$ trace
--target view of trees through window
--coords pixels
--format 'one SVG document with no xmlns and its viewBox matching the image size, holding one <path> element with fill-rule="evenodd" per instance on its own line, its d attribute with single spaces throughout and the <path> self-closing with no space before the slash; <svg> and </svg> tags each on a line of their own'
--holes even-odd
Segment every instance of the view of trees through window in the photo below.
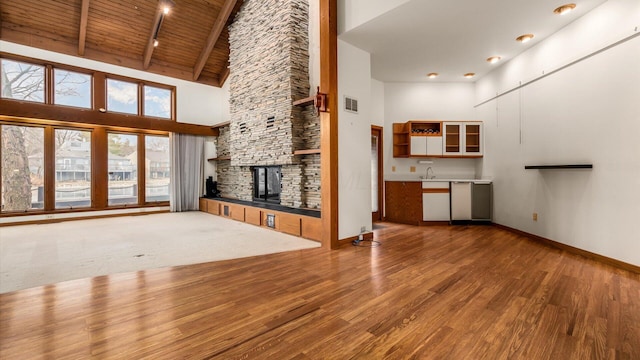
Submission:
<svg viewBox="0 0 640 360">
<path fill-rule="evenodd" d="M 84 108 L 91 108 L 92 103 L 91 102 L 91 82 L 92 76 L 90 75 L 56 68 L 54 71 L 54 97 L 55 95 L 54 103 L 57 105 L 63 105 Z"/>
<path fill-rule="evenodd" d="M 7 59 L 1 59 L 0 64 L 2 75 L 1 81 L 2 85 L 2 91 L 1 96 L 4 98 L 40 102 L 44 102 L 45 94 L 45 70 L 44 66 L 15 61 Z"/>
<path fill-rule="evenodd" d="M 44 129 L 36 127 L 0 125 L 1 149 L 2 156 L 0 163 L 0 170 L 2 174 L 1 189 L 1 205 L 2 211 L 24 211 L 43 208 L 44 184 L 44 165 L 43 161 L 44 145 Z"/>
<path fill-rule="evenodd" d="M 92 154 L 92 129 L 63 128 L 34 121 L 25 126 L 9 122 L 0 122 L 1 157 L 0 162 L 0 202 L 2 212 L 21 212 L 46 209 L 68 209 L 92 207 L 93 197 L 96 193 L 92 181 Z M 107 201 L 109 206 L 140 204 L 139 194 L 144 194 L 144 202 L 163 202 L 169 200 L 170 166 L 168 137 L 119 132 L 107 134 L 107 149 L 97 149 L 108 154 L 107 177 Z M 88 72 L 73 71 L 53 66 L 53 72 L 47 72 L 45 66 L 6 58 L 0 58 L 0 85 L 2 98 L 92 109 L 93 76 Z M 131 82 L 106 78 L 107 110 L 125 113 L 171 119 L 173 90 L 162 87 L 150 86 L 141 81 Z M 144 164 L 138 164 L 138 146 L 144 146 L 145 159 Z M 144 193 L 139 193 L 139 171 L 145 182 Z M 51 158 L 54 162 L 45 175 L 47 159 Z M 144 101 L 144 114 L 139 114 L 139 101 Z M 139 98 L 139 82 L 143 87 L 143 100 Z M 55 203 L 45 205 L 46 199 L 55 199 Z M 55 191 L 55 195 L 46 196 L 45 191 Z M 52 137 L 45 144 L 45 133 Z M 45 185 L 45 176 L 53 180 Z M 143 139 L 144 145 L 138 143 Z"/>
</svg>

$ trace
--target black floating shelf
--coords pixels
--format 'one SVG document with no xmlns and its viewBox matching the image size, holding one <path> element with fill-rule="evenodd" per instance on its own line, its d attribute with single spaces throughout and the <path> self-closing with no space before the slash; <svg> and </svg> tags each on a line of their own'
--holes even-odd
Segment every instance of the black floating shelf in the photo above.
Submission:
<svg viewBox="0 0 640 360">
<path fill-rule="evenodd" d="M 566 164 L 564 165 L 527 165 L 526 164 L 525 169 L 538 169 L 542 170 L 551 169 L 592 169 L 594 165 L 590 164 Z"/>
</svg>

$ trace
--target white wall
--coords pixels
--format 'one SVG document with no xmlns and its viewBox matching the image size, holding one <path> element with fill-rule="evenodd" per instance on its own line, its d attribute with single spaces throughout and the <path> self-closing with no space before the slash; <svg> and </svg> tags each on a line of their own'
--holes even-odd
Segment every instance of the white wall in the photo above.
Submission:
<svg viewBox="0 0 640 360">
<path fill-rule="evenodd" d="M 484 175 L 494 177 L 494 222 L 635 265 L 640 265 L 640 221 L 640 144 L 638 137 L 640 130 L 640 40 L 637 36 L 540 79 L 524 87 L 477 107 L 477 116 L 485 121 L 485 156 L 479 170 Z M 630 34 L 640 22 L 640 3 L 635 0 L 611 0 L 477 82 L 477 103 L 522 81 L 526 82 L 539 75 L 559 68 L 568 63 L 552 63 L 547 59 L 564 59 L 568 62 L 585 56 L 607 43 L 612 44 Z M 524 170 L 524 164 L 593 163 L 593 170 Z M 538 213 L 538 222 L 531 220 L 534 212 Z M 595 34 L 605 28 L 604 34 Z"/>
<path fill-rule="evenodd" d="M 371 79 L 371 125 L 375 125 L 384 127 L 384 115 L 385 117 L 384 108 L 385 110 L 384 103 L 385 96 L 384 91 L 384 83 L 375 79 Z"/>
<path fill-rule="evenodd" d="M 393 123 L 402 123 L 412 120 L 436 120 L 440 121 L 483 120 L 475 116 L 473 107 L 475 96 L 473 83 L 398 83 L 386 82 L 384 86 L 384 141 L 384 156 L 385 178 L 390 180 L 397 179 L 418 178 L 426 172 L 427 167 L 431 167 L 437 177 L 473 178 L 476 172 L 475 165 L 480 160 L 472 159 L 433 159 L 433 164 L 418 164 L 418 158 L 393 158 Z M 409 171 L 412 166 L 417 168 L 415 174 Z"/>
<path fill-rule="evenodd" d="M 337 0 L 338 14 L 338 34 L 341 34 L 361 25 L 401 5 L 410 1 L 411 0 Z"/>
<path fill-rule="evenodd" d="M 338 237 L 342 239 L 358 235 L 363 225 L 368 231 L 372 230 L 371 201 L 370 134 L 371 124 L 371 95 L 370 54 L 340 40 L 338 40 L 338 97 L 340 109 L 338 115 Z M 359 114 L 344 111 L 344 95 L 358 99 Z"/>
<path fill-rule="evenodd" d="M 205 125 L 214 125 L 228 120 L 229 106 L 228 86 L 224 89 L 219 88 L 136 70 L 86 59 L 21 45 L 0 40 L 0 51 L 75 66 L 159 83 L 176 86 L 177 102 L 176 106 L 178 122 Z"/>
</svg>

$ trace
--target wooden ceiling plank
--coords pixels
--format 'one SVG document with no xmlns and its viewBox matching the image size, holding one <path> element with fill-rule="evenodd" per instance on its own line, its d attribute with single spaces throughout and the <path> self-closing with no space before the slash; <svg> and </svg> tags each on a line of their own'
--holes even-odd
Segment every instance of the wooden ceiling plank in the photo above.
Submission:
<svg viewBox="0 0 640 360">
<path fill-rule="evenodd" d="M 206 63 L 208 58 L 225 26 L 238 0 L 226 0 L 218 16 L 208 37 L 207 41 L 198 58 L 194 67 L 193 80 L 197 81 Z"/>
<path fill-rule="evenodd" d="M 79 31 L 78 46 L 78 55 L 83 56 L 85 51 L 86 37 L 86 33 L 88 20 L 88 16 L 90 0 L 82 0 L 81 11 L 81 15 Z"/>
<path fill-rule="evenodd" d="M 154 38 L 156 34 L 156 30 L 162 19 L 163 14 L 163 10 L 160 2 L 159 2 L 154 19 L 147 42 L 143 57 L 143 68 L 146 69 L 149 67 L 151 58 L 154 48 Z"/>
</svg>

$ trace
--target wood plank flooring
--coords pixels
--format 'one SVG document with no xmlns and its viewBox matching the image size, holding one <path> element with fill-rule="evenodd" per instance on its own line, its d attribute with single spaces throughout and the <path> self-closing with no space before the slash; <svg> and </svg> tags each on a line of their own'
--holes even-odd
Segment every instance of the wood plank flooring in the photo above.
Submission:
<svg viewBox="0 0 640 360">
<path fill-rule="evenodd" d="M 195 265 L 144 271 L 77 280 L 0 295 L 0 359 L 54 358 L 59 359 L 180 359 L 577 359 L 640 359 L 640 276 L 535 243 L 523 237 L 492 226 L 438 226 L 420 227 L 383 223 L 374 232 L 381 246 L 373 248 L 351 247 L 336 251 L 314 249 Z"/>
</svg>

